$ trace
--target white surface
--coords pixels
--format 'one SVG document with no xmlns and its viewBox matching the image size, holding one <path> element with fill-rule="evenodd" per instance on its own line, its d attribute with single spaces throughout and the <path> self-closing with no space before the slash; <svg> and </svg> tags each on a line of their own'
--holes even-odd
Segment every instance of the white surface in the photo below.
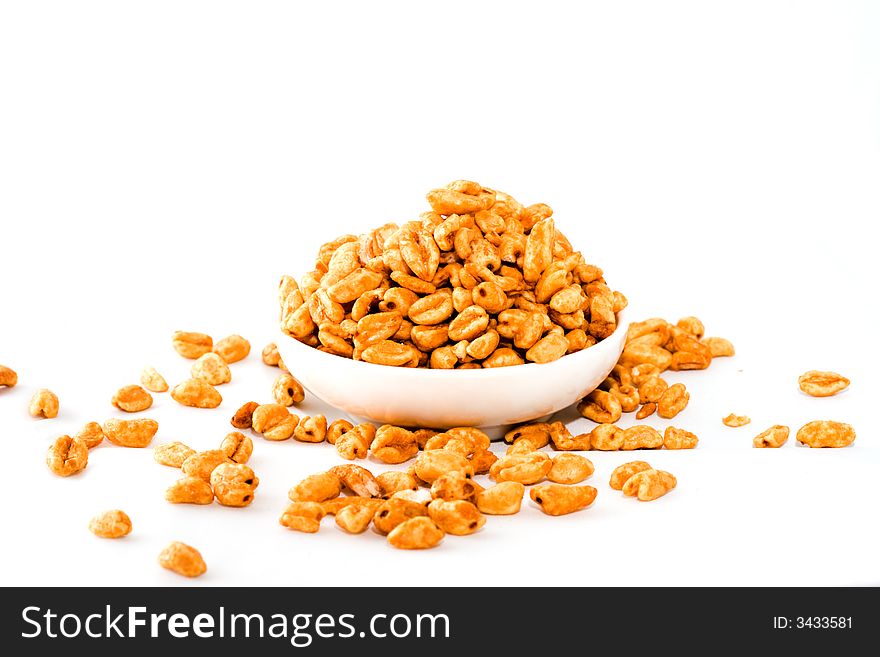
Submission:
<svg viewBox="0 0 880 657">
<path fill-rule="evenodd" d="M 196 584 L 698 584 L 879 584 L 877 467 L 876 224 L 880 202 L 880 57 L 876 3 L 652 3 L 459 3 L 344 4 L 185 2 L 120 3 L 5 3 L 0 16 L 0 362 L 18 370 L 21 385 L 0 395 L 6 497 L 1 552 L 3 584 L 190 584 L 156 566 L 155 557 L 169 540 L 184 540 L 202 550 L 210 569 Z M 526 503 L 519 516 L 491 519 L 477 537 L 450 538 L 430 553 L 395 552 L 376 535 L 343 536 L 329 519 L 315 537 L 289 532 L 277 525 L 289 485 L 338 461 L 331 446 L 257 441 L 253 464 L 262 481 L 254 504 L 248 509 L 170 506 L 161 497 L 176 473 L 153 463 L 150 452 L 101 446 L 82 475 L 65 480 L 53 477 L 42 462 L 53 437 L 115 415 L 109 397 L 150 362 L 174 384 L 189 370 L 169 345 L 174 329 L 244 334 L 255 352 L 237 365 L 218 411 L 183 408 L 162 394 L 147 415 L 161 421 L 157 441 L 182 440 L 199 449 L 214 447 L 229 429 L 228 418 L 243 400 L 267 400 L 275 371 L 259 363 L 259 350 L 276 336 L 274 294 L 279 273 L 299 271 L 324 238 L 418 215 L 427 189 L 464 176 L 553 207 L 559 226 L 630 300 L 634 317 L 699 315 L 712 333 L 733 339 L 739 353 L 704 372 L 671 374 L 691 389 L 691 405 L 674 423 L 700 434 L 694 452 L 592 453 L 599 496 L 592 509 L 553 519 Z M 823 418 L 849 421 L 859 433 L 853 448 L 753 450 L 751 437 L 774 422 L 793 427 Z M 612 467 L 638 456 L 678 476 L 678 490 L 653 504 L 626 499 L 606 486 Z M 829 368 L 851 377 L 851 389 L 831 400 L 804 397 L 795 384 L 801 371 Z M 86 529 L 91 514 L 115 506 L 130 512 L 136 530 L 123 541 L 96 540 Z M 25 413 L 29 395 L 42 386 L 58 392 L 62 412 L 56 420 L 33 420 Z M 749 414 L 753 424 L 732 430 L 719 421 L 730 412 Z"/>
<path fill-rule="evenodd" d="M 478 426 L 493 439 L 499 439 L 513 424 L 535 421 L 575 404 L 604 380 L 617 362 L 623 349 L 630 315 L 624 310 L 618 318 L 618 325 L 614 333 L 592 347 L 553 362 L 540 365 L 529 363 L 515 367 L 474 370 L 437 370 L 381 366 L 327 354 L 297 341 L 279 330 L 276 339 L 283 362 L 308 390 L 320 400 L 348 414 L 353 422 L 368 420 L 375 423 L 441 429 L 463 426 Z"/>
</svg>

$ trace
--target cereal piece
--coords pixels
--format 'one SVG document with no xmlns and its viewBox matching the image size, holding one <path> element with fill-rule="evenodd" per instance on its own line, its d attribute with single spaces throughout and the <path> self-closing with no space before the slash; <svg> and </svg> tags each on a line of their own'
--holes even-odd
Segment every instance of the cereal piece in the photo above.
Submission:
<svg viewBox="0 0 880 657">
<path fill-rule="evenodd" d="M 668 472 L 651 469 L 635 473 L 623 484 L 622 492 L 627 496 L 635 496 L 642 501 L 652 501 L 664 495 L 676 487 L 677 483 L 676 478 Z"/>
<path fill-rule="evenodd" d="M 616 451 L 622 449 L 624 442 L 624 435 L 623 430 L 612 424 L 600 424 L 591 431 L 589 435 L 591 448 L 595 450 L 608 451 Z"/>
<path fill-rule="evenodd" d="M 390 497 L 398 492 L 407 490 L 414 491 L 419 489 L 419 483 L 413 475 L 407 472 L 399 471 L 387 471 L 376 476 L 376 480 L 380 486 L 383 497 Z"/>
<path fill-rule="evenodd" d="M 591 505 L 597 496 L 597 489 L 591 486 L 567 486 L 556 484 L 546 484 L 544 485 L 536 486 L 530 490 L 530 498 L 538 504 L 543 512 L 552 516 L 564 515 L 581 510 Z"/>
<path fill-rule="evenodd" d="M 775 425 L 755 436 L 753 440 L 753 446 L 756 448 L 777 448 L 781 447 L 787 442 L 790 432 L 789 427 L 782 425 Z"/>
<path fill-rule="evenodd" d="M 319 531 L 320 527 L 320 522 L 325 514 L 320 504 L 308 501 L 297 501 L 289 504 L 279 519 L 279 523 L 286 528 L 297 531 L 308 533 L 315 533 Z"/>
<path fill-rule="evenodd" d="M 320 443 L 324 441 L 327 429 L 327 420 L 325 416 L 320 414 L 313 416 L 304 416 L 295 429 L 293 435 L 294 439 L 301 442 L 314 443 Z"/>
<path fill-rule="evenodd" d="M 340 509 L 335 515 L 335 523 L 342 529 L 351 534 L 359 534 L 364 532 L 369 526 L 373 519 L 375 510 L 371 506 L 361 505 L 349 505 Z"/>
<path fill-rule="evenodd" d="M 523 484 L 513 481 L 505 481 L 478 492 L 475 496 L 475 504 L 482 513 L 490 515 L 511 515 L 519 512 L 525 489 Z"/>
<path fill-rule="evenodd" d="M 152 397 L 148 392 L 138 385 L 130 385 L 120 388 L 112 398 L 111 403 L 118 408 L 126 412 L 139 412 L 147 409 L 151 406 L 153 401 Z"/>
<path fill-rule="evenodd" d="M 550 333 L 542 338 L 526 351 L 526 359 L 536 363 L 546 363 L 551 362 L 560 358 L 566 354 L 568 350 L 568 342 L 564 336 L 556 333 Z"/>
<path fill-rule="evenodd" d="M 216 408 L 222 401 L 222 397 L 218 391 L 212 386 L 203 380 L 192 378 L 174 387 L 171 392 L 171 397 L 180 404 L 187 406 L 199 408 Z"/>
<path fill-rule="evenodd" d="M 698 443 L 698 438 L 695 434 L 688 431 L 671 426 L 668 426 L 665 431 L 663 445 L 666 449 L 674 450 L 683 449 L 695 449 Z"/>
<path fill-rule="evenodd" d="M 373 512 L 385 501 L 381 499 L 357 497 L 355 496 L 343 496 L 328 500 L 319 504 L 325 515 L 334 515 L 344 508 L 350 506 L 354 506 L 360 508 L 369 507 L 371 510 L 371 520 Z"/>
<path fill-rule="evenodd" d="M 472 454 L 469 458 L 470 463 L 473 469 L 475 475 L 487 474 L 498 458 L 493 452 L 487 449 L 479 449 Z"/>
<path fill-rule="evenodd" d="M 452 500 L 434 499 L 427 507 L 429 516 L 440 529 L 449 534 L 462 536 L 474 533 L 485 525 L 486 519 L 476 506 L 471 502 L 459 499 Z"/>
<path fill-rule="evenodd" d="M 637 410 L 641 401 L 639 391 L 632 385 L 621 385 L 609 391 L 611 395 L 617 399 L 620 404 L 622 412 L 626 413 L 633 412 Z"/>
<path fill-rule="evenodd" d="M 0 365 L 0 387 L 14 387 L 17 383 L 18 379 L 17 372 L 6 366 Z"/>
<path fill-rule="evenodd" d="M 124 420 L 115 418 L 106 420 L 102 427 L 103 433 L 111 443 L 122 447 L 143 448 L 149 445 L 158 430 L 158 422 L 151 419 L 144 419 Z"/>
<path fill-rule="evenodd" d="M 93 517 L 89 523 L 89 530 L 98 537 L 115 539 L 124 537 L 130 533 L 132 528 L 131 520 L 125 512 L 120 510 L 111 510 L 99 514 Z"/>
<path fill-rule="evenodd" d="M 166 489 L 165 494 L 165 500 L 173 504 L 184 504 L 207 505 L 212 503 L 214 498 L 214 493 L 209 483 L 205 480 L 201 478 L 192 476 L 187 476 L 177 480 L 177 481 Z"/>
<path fill-rule="evenodd" d="M 257 402 L 249 401 L 240 407 L 235 413 L 231 419 L 232 426 L 238 429 L 247 429 L 252 427 L 252 417 L 254 412 L 259 405 Z"/>
<path fill-rule="evenodd" d="M 394 547 L 400 549 L 427 549 L 437 546 L 446 534 L 428 517 L 417 517 L 410 519 L 394 528 L 388 535 L 388 542 Z"/>
<path fill-rule="evenodd" d="M 188 457 L 181 466 L 181 469 L 184 474 L 191 477 L 196 477 L 208 482 L 214 469 L 222 464 L 232 462 L 227 455 L 225 451 L 217 449 L 198 452 Z"/>
<path fill-rule="evenodd" d="M 176 441 L 174 442 L 161 444 L 156 446 L 153 451 L 153 457 L 156 462 L 162 465 L 178 468 L 180 468 L 186 460 L 197 452 L 181 442 Z"/>
<path fill-rule="evenodd" d="M 584 417 L 600 424 L 608 424 L 616 422 L 620 419 L 622 412 L 622 408 L 620 402 L 608 392 L 596 389 L 592 392 L 579 403 L 577 407 L 578 412 Z"/>
<path fill-rule="evenodd" d="M 381 496 L 382 490 L 376 479 L 369 470 L 360 466 L 353 464 L 345 464 L 332 467 L 328 472 L 338 477 L 344 485 L 356 495 L 360 497 L 364 497 L 368 498 Z"/>
<path fill-rule="evenodd" d="M 281 358 L 276 343 L 272 342 L 267 345 L 264 348 L 261 355 L 263 363 L 269 366 L 279 366 L 281 362 Z"/>
<path fill-rule="evenodd" d="M 41 418 L 39 417 L 50 419 L 54 418 L 58 415 L 59 405 L 58 398 L 54 393 L 47 389 L 39 389 L 32 397 L 29 404 L 29 412 L 32 417 Z"/>
<path fill-rule="evenodd" d="M 698 318 L 691 316 L 680 319 L 677 323 L 677 327 L 685 331 L 698 339 L 702 338 L 705 332 L 705 329 L 703 324 Z"/>
<path fill-rule="evenodd" d="M 749 424 L 751 421 L 748 416 L 741 416 L 732 413 L 722 419 L 723 424 L 729 427 L 733 427 L 734 428 L 743 426 Z"/>
<path fill-rule="evenodd" d="M 248 465 L 237 463 L 221 463 L 212 472 L 210 476 L 210 483 L 217 501 L 224 506 L 237 507 L 243 507 L 248 505 L 253 501 L 255 489 L 259 486 L 259 479 Z"/>
<path fill-rule="evenodd" d="M 482 491 L 483 488 L 461 471 L 452 471 L 446 473 L 435 479 L 431 486 L 430 494 L 433 499 L 474 501 L 478 492 Z"/>
<path fill-rule="evenodd" d="M 249 460 L 253 451 L 253 442 L 251 438 L 239 432 L 230 432 L 225 437 L 221 443 L 220 448 L 233 462 L 240 464 L 246 464 Z"/>
<path fill-rule="evenodd" d="M 174 333 L 172 340 L 174 349 L 182 356 L 189 359 L 196 359 L 212 350 L 213 344 L 212 338 L 208 335 L 202 333 L 178 331 Z"/>
<path fill-rule="evenodd" d="M 626 482 L 634 475 L 640 472 L 651 470 L 651 466 L 647 462 L 641 461 L 632 461 L 619 466 L 613 470 L 610 479 L 609 484 L 612 489 L 618 490 L 622 490 Z"/>
<path fill-rule="evenodd" d="M 283 373 L 278 376 L 273 384 L 272 394 L 277 403 L 287 407 L 297 404 L 303 401 L 305 397 L 304 389 L 298 381 L 288 373 Z"/>
<path fill-rule="evenodd" d="M 639 399 L 644 403 L 657 403 L 669 387 L 666 381 L 658 376 L 652 376 L 642 381 L 638 387 Z"/>
<path fill-rule="evenodd" d="M 689 394 L 685 387 L 682 383 L 676 383 L 668 388 L 657 402 L 657 412 L 660 417 L 666 419 L 671 419 L 681 412 L 687 406 L 689 399 Z"/>
<path fill-rule="evenodd" d="M 850 385 L 850 380 L 837 373 L 811 370 L 805 373 L 799 377 L 798 381 L 801 391 L 813 397 L 825 397 L 832 396 L 846 389 Z"/>
<path fill-rule="evenodd" d="M 329 425 L 326 434 L 326 439 L 328 443 L 335 445 L 339 437 L 348 431 L 352 429 L 354 425 L 350 421 L 339 419 Z"/>
<path fill-rule="evenodd" d="M 623 443 L 619 449 L 626 451 L 640 449 L 657 449 L 663 446 L 663 437 L 655 428 L 645 425 L 636 425 L 623 430 Z"/>
<path fill-rule="evenodd" d="M 221 356 L 213 352 L 209 352 L 199 357 L 194 363 L 191 368 L 191 375 L 193 379 L 201 380 L 212 386 L 222 385 L 231 381 L 231 371 L 227 364 Z"/>
<path fill-rule="evenodd" d="M 375 436 L 370 446 L 370 451 L 373 457 L 385 463 L 392 464 L 399 464 L 414 458 L 419 452 L 419 448 L 413 433 L 403 428 L 390 425 L 383 425 L 376 431 Z"/>
<path fill-rule="evenodd" d="M 473 477 L 473 467 L 465 456 L 446 449 L 432 449 L 419 453 L 414 464 L 415 473 L 421 480 L 430 484 L 443 475 L 450 472 L 457 471 Z"/>
<path fill-rule="evenodd" d="M 248 356 L 251 347 L 249 342 L 239 335 L 234 334 L 218 341 L 213 348 L 213 352 L 217 354 L 228 364 L 240 361 Z"/>
<path fill-rule="evenodd" d="M 531 452 L 526 454 L 505 455 L 494 464 L 490 470 L 490 477 L 497 482 L 514 481 L 527 485 L 536 483 L 545 477 L 553 465 L 551 460 L 544 452 Z"/>
<path fill-rule="evenodd" d="M 379 365 L 390 366 L 401 366 L 414 367 L 418 365 L 420 357 L 420 352 L 412 346 L 402 344 L 389 340 L 384 340 L 361 351 L 361 359 L 366 362 Z"/>
<path fill-rule="evenodd" d="M 647 418 L 655 412 L 657 408 L 657 403 L 646 403 L 638 410 L 635 416 L 637 420 L 641 420 Z"/>
<path fill-rule="evenodd" d="M 100 424 L 96 422 L 88 422 L 74 437 L 83 441 L 89 450 L 101 444 L 104 440 L 105 436 Z"/>
<path fill-rule="evenodd" d="M 373 524 L 377 531 L 383 534 L 388 534 L 397 526 L 411 518 L 428 515 L 428 508 L 423 504 L 397 496 L 384 501 L 376 510 L 373 517 Z"/>
<path fill-rule="evenodd" d="M 192 547 L 180 542 L 171 542 L 160 554 L 158 559 L 161 566 L 180 575 L 191 578 L 200 576 L 206 572 L 207 567 L 203 558 L 199 551 Z"/>
<path fill-rule="evenodd" d="M 718 337 L 706 337 L 700 341 L 709 349 L 710 353 L 713 358 L 720 357 L 731 357 L 735 355 L 735 349 L 732 343 L 726 339 Z"/>
<path fill-rule="evenodd" d="M 433 500 L 430 491 L 423 488 L 419 488 L 415 490 L 404 490 L 395 492 L 389 499 L 397 498 L 416 503 L 425 506 Z"/>
<path fill-rule="evenodd" d="M 800 428 L 796 435 L 797 441 L 813 448 L 819 448 L 823 447 L 836 448 L 846 447 L 853 443 L 856 437 L 855 431 L 851 425 L 835 421 L 824 420 L 810 422 Z"/>
<path fill-rule="evenodd" d="M 254 431 L 260 434 L 266 439 L 272 441 L 280 441 L 289 439 L 293 434 L 295 429 L 299 422 L 299 417 L 289 412 L 286 407 L 279 404 L 266 404 L 257 406 L 252 415 L 252 427 Z"/>
<path fill-rule="evenodd" d="M 331 472 L 326 472 L 308 476 L 289 490 L 288 496 L 291 501 L 302 501 L 323 502 L 335 498 L 340 495 L 342 488 L 342 482 L 338 476 Z"/>
<path fill-rule="evenodd" d="M 67 477 L 82 471 L 88 465 L 88 448 L 82 440 L 65 435 L 56 439 L 49 448 L 47 455 L 47 464 L 50 470 L 57 475 Z"/>
<path fill-rule="evenodd" d="M 167 392 L 169 388 L 165 379 L 153 366 L 147 366 L 143 368 L 140 377 L 141 386 L 152 392 Z"/>
<path fill-rule="evenodd" d="M 551 433 L 549 423 L 529 423 L 531 424 L 521 425 L 512 430 L 507 432 L 504 437 L 504 441 L 510 444 L 517 442 L 520 438 L 528 438 L 536 445 L 535 449 L 539 449 L 549 444 Z"/>
<path fill-rule="evenodd" d="M 581 482 L 590 477 L 594 471 L 594 467 L 592 462 L 583 456 L 575 454 L 564 453 L 556 456 L 552 459 L 552 466 L 546 476 L 550 481 L 561 484 L 576 484 Z"/>
<path fill-rule="evenodd" d="M 343 458 L 350 460 L 357 458 L 364 458 L 368 455 L 369 446 L 375 437 L 376 431 L 375 425 L 368 423 L 362 423 L 339 436 L 335 443 L 338 454 Z"/>
</svg>

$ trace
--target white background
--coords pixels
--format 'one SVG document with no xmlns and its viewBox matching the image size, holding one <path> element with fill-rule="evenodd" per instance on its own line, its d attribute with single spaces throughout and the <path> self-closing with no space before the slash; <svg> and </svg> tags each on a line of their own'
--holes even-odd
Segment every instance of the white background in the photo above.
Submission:
<svg viewBox="0 0 880 657">
<path fill-rule="evenodd" d="M 3 584 L 190 584 L 156 565 L 156 554 L 172 539 L 200 548 L 210 569 L 196 584 L 335 585 L 647 584 L 744 585 L 880 584 L 878 509 L 876 226 L 880 208 L 880 10 L 869 2 L 610 3 L 242 3 L 237 2 L 4 2 L 0 23 L 0 362 L 19 371 L 20 386 L 0 392 L 0 429 L 4 458 Z M 699 315 L 711 334 L 731 338 L 739 353 L 704 372 L 669 375 L 691 389 L 691 405 L 674 421 L 702 438 L 694 452 L 592 453 L 599 496 L 592 509 L 551 519 L 527 502 L 518 516 L 491 519 L 476 537 L 449 537 L 439 549 L 420 553 L 395 552 L 377 535 L 346 536 L 328 518 L 318 536 L 289 532 L 276 524 L 292 483 L 339 461 L 333 447 L 256 441 L 252 464 L 262 480 L 255 503 L 247 509 L 171 506 L 161 496 L 176 473 L 153 463 L 150 450 L 94 449 L 86 472 L 64 480 L 43 465 L 46 448 L 56 436 L 116 415 L 109 397 L 150 363 L 176 384 L 191 365 L 172 352 L 169 335 L 177 329 L 243 334 L 255 345 L 250 359 L 236 365 L 218 411 L 183 408 L 162 394 L 147 414 L 161 422 L 155 443 L 179 439 L 198 449 L 214 448 L 229 429 L 228 417 L 246 399 L 268 401 L 275 370 L 261 364 L 258 351 L 276 335 L 275 285 L 280 274 L 304 272 L 319 244 L 339 234 L 415 217 L 426 208 L 424 192 L 457 178 L 470 178 L 554 208 L 557 224 L 630 300 L 635 317 Z M 846 450 L 751 449 L 752 436 L 774 423 L 797 427 L 816 418 L 853 423 L 859 439 Z M 676 491 L 652 504 L 626 499 L 606 485 L 612 467 L 637 456 L 677 475 Z M 797 375 L 808 369 L 835 369 L 852 378 L 852 388 L 834 399 L 809 399 L 797 389 Z M 135 531 L 121 542 L 96 539 L 86 529 L 91 514 L 117 506 L 131 514 Z M 54 421 L 29 418 L 27 400 L 41 386 L 58 392 L 62 412 Z M 752 425 L 730 430 L 719 421 L 731 411 L 752 416 Z M 304 414 L 321 407 L 309 398 Z"/>
</svg>

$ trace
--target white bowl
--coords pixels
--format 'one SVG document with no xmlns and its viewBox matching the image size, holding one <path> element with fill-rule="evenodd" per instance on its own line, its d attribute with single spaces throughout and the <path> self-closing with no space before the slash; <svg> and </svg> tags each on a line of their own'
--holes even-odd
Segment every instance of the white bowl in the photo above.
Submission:
<svg viewBox="0 0 880 657">
<path fill-rule="evenodd" d="M 624 346 L 628 322 L 621 311 L 615 333 L 593 346 L 546 364 L 533 364 L 475 370 L 443 370 L 382 366 L 332 355 L 306 345 L 282 333 L 277 343 L 280 355 L 291 373 L 316 397 L 358 419 L 383 424 L 440 429 L 462 426 L 478 426 L 495 438 L 508 426 L 546 417 L 575 403 L 597 387 L 607 376 L 618 360 Z"/>
</svg>

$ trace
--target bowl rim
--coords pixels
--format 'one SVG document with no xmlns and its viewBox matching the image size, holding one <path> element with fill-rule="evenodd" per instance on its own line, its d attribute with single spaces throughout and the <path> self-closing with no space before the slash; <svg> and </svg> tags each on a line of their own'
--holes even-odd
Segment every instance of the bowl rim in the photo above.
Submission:
<svg viewBox="0 0 880 657">
<path fill-rule="evenodd" d="M 447 376 L 460 381 L 464 379 L 488 379 L 500 376 L 509 376 L 513 371 L 531 373 L 538 367 L 546 368 L 561 367 L 563 363 L 570 364 L 575 357 L 582 358 L 607 342 L 610 343 L 614 336 L 619 336 L 621 331 L 626 332 L 630 322 L 626 308 L 617 313 L 617 325 L 613 333 L 594 345 L 547 363 L 525 363 L 521 365 L 502 367 L 459 370 L 460 369 L 436 369 L 420 367 L 412 368 L 376 364 L 344 357 L 324 352 L 305 344 L 281 331 L 281 336 L 286 339 L 282 345 L 290 345 L 294 349 L 300 349 L 312 357 L 328 359 L 326 363 L 345 361 L 360 367 L 365 374 L 372 370 L 388 373 L 392 371 L 403 377 L 423 377 L 425 372 L 433 372 L 430 376 L 437 380 Z"/>
</svg>

